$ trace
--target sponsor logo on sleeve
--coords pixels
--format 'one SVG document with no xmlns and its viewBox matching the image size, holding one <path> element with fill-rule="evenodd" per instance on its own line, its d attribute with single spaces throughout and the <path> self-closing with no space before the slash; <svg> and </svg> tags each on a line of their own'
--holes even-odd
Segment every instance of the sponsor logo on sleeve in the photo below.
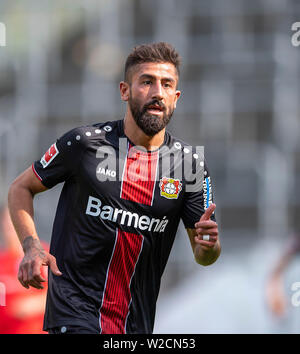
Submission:
<svg viewBox="0 0 300 354">
<path fill-rule="evenodd" d="M 203 187 L 204 197 L 204 210 L 206 210 L 212 203 L 212 187 L 211 180 L 210 176 L 204 179 Z"/>
<path fill-rule="evenodd" d="M 40 162 L 42 164 L 43 168 L 47 167 L 51 162 L 59 153 L 59 151 L 56 145 L 56 143 L 55 143 L 51 145 L 51 146 L 44 155 L 41 159 Z"/>
</svg>

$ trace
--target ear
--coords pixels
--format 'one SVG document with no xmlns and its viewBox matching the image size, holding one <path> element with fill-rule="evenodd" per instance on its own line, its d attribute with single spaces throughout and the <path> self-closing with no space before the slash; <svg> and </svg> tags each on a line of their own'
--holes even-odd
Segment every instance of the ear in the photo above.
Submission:
<svg viewBox="0 0 300 354">
<path fill-rule="evenodd" d="M 177 102 L 177 101 L 179 98 L 181 94 L 181 91 L 177 90 L 176 89 L 174 104 L 174 108 L 176 108 Z"/>
<path fill-rule="evenodd" d="M 121 99 L 124 101 L 128 101 L 130 97 L 130 86 L 127 82 L 121 81 L 119 86 L 120 90 Z"/>
</svg>

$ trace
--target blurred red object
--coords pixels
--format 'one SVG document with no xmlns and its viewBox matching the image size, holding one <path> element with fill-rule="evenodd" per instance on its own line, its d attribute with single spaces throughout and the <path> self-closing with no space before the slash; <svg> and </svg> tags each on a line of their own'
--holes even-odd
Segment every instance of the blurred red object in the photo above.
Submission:
<svg viewBox="0 0 300 354">
<path fill-rule="evenodd" d="M 1 214 L 1 238 L 4 242 L 4 246 L 0 251 L 0 283 L 1 287 L 0 312 L 0 334 L 47 334 L 42 330 L 45 307 L 47 288 L 47 283 L 43 283 L 44 289 L 40 290 L 31 287 L 27 289 L 22 286 L 18 280 L 18 273 L 19 265 L 23 257 L 23 252 L 20 244 L 11 222 L 6 207 Z M 42 275 L 47 280 L 47 267 L 41 267 Z M 46 251 L 49 251 L 49 247 L 45 242 L 41 242 Z"/>
</svg>

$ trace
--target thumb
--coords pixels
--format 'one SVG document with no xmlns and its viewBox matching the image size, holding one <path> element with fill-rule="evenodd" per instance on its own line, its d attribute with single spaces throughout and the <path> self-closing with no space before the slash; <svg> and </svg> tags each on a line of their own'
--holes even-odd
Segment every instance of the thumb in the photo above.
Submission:
<svg viewBox="0 0 300 354">
<path fill-rule="evenodd" d="M 213 213 L 216 208 L 216 204 L 212 203 L 206 210 L 202 216 L 201 215 L 200 221 L 209 220 Z"/>
<path fill-rule="evenodd" d="M 56 261 L 56 258 L 54 256 L 50 255 L 49 259 L 48 264 L 53 274 L 57 276 L 61 276 L 62 274 L 58 268 Z"/>
</svg>

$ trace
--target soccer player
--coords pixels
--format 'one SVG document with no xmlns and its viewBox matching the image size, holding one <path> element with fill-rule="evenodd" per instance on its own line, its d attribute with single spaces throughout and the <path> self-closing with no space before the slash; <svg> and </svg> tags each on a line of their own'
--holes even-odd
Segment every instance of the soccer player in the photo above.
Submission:
<svg viewBox="0 0 300 354">
<path fill-rule="evenodd" d="M 214 211 L 216 206 L 213 202 L 210 176 L 202 154 L 165 130 L 170 120 L 180 95 L 178 88 L 180 58 L 175 49 L 168 43 L 160 42 L 135 47 L 128 57 L 125 66 L 125 78 L 120 84 L 120 94 L 127 107 L 124 119 L 76 128 L 68 132 L 56 141 L 44 155 L 14 181 L 9 190 L 9 206 L 12 219 L 24 251 L 24 257 L 20 265 L 18 278 L 23 286 L 41 289 L 45 280 L 40 273 L 41 265 L 49 265 L 47 301 L 43 328 L 50 333 L 152 333 L 161 278 L 173 243 L 180 219 L 182 219 L 187 230 L 196 262 L 202 265 L 210 265 L 216 261 L 220 253 L 220 245 Z M 33 195 L 51 188 L 60 182 L 64 182 L 55 217 L 49 254 L 41 247 L 33 219 Z"/>
</svg>

